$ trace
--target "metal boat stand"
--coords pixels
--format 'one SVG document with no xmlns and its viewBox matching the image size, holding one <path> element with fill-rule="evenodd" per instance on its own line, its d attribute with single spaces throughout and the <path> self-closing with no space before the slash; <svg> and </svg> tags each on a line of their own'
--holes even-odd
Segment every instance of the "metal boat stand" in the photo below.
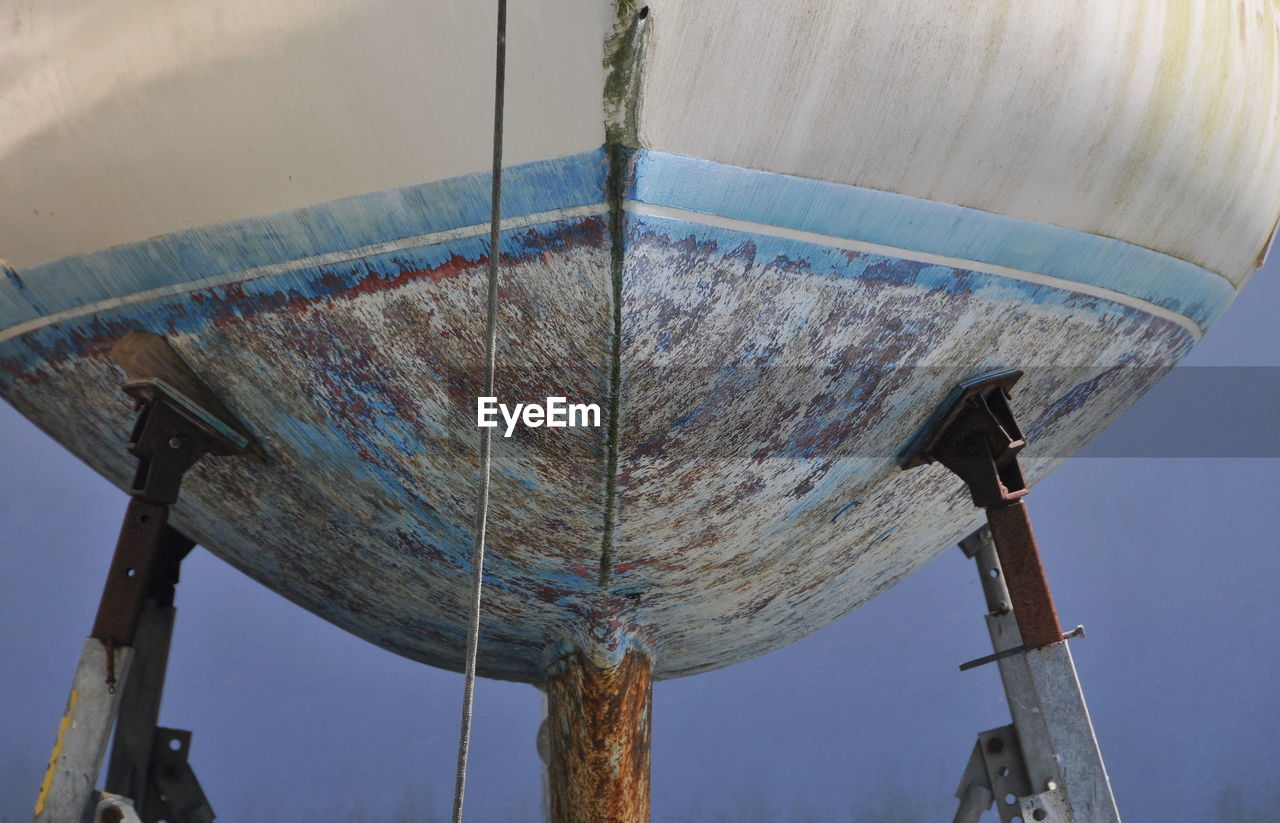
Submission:
<svg viewBox="0 0 1280 823">
<path fill-rule="evenodd" d="M 1120 819 L 1066 638 L 1083 634 L 1083 629 L 1062 633 L 1024 502 L 1027 487 L 1016 455 L 1026 444 L 1009 403 L 1009 390 L 1022 374 L 1007 370 L 963 383 L 907 450 L 904 469 L 936 461 L 958 475 L 968 487 L 975 505 L 986 510 L 988 524 L 963 540 L 960 547 L 977 563 L 989 612 L 986 618 L 995 654 L 961 665 L 961 671 L 992 662 L 998 664 L 1013 724 L 980 733 L 957 792 L 960 803 L 954 823 L 975 823 L 994 804 L 1002 823 L 1119 823 Z"/>
<path fill-rule="evenodd" d="M 250 448 L 249 440 L 226 422 L 232 418 L 160 337 L 132 332 L 113 351 L 113 356 L 135 377 L 124 388 L 139 403 L 139 413 L 126 449 L 139 459 L 129 501 L 92 630 L 84 645 L 66 708 L 35 807 L 35 823 L 154 823 L 209 823 L 215 817 L 187 761 L 191 732 L 156 726 L 175 614 L 173 603 L 180 562 L 195 544 L 168 524 L 169 507 L 177 502 L 182 476 L 204 455 L 240 455 Z M 115 732 L 104 792 L 94 790 L 113 728 Z"/>
</svg>

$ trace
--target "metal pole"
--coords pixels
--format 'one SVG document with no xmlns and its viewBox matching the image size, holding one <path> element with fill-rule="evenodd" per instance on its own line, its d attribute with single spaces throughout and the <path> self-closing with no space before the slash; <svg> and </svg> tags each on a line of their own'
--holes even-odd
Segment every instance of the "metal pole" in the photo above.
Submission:
<svg viewBox="0 0 1280 823">
<path fill-rule="evenodd" d="M 983 796 L 971 786 L 990 788 L 995 798 L 1016 798 L 1016 803 L 995 802 L 1003 823 L 1026 819 L 1048 823 L 1119 823 L 1120 819 L 1069 650 L 1058 619 L 1025 504 L 1021 500 L 1028 490 L 1017 456 L 1027 443 L 1010 404 L 1010 390 L 1022 373 L 1007 369 L 960 383 L 940 411 L 910 442 L 900 461 L 904 469 L 937 461 L 954 473 L 967 485 L 974 504 L 986 511 L 989 527 L 967 537 L 960 547 L 977 560 L 989 612 L 987 620 L 995 653 L 986 660 L 998 663 L 1015 725 L 982 733 L 958 793 L 962 806 L 956 820 L 971 819 Z M 1006 732 L 1015 732 L 1017 741 L 1003 739 Z"/>
<path fill-rule="evenodd" d="M 1021 499 L 1001 505 L 991 506 L 986 509 L 987 519 L 1008 590 L 1022 642 L 1028 648 L 1041 648 L 1063 640 L 1063 635 L 1025 504 Z"/>
<path fill-rule="evenodd" d="M 1044 716 L 1039 706 L 1032 678 L 1024 655 L 1016 654 L 997 661 L 1005 695 L 1024 761 L 1026 776 L 1034 792 L 1043 791 L 1050 781 L 1059 779 L 1060 771 Z M 1016 612 L 1010 608 L 1011 596 L 1006 584 L 1007 574 L 1001 563 L 989 528 L 983 528 L 968 536 L 961 544 L 962 549 L 975 560 L 984 588 L 989 612 L 985 617 L 993 648 L 998 653 L 1013 649 L 1024 649 Z"/>
<path fill-rule="evenodd" d="M 551 820 L 555 823 L 648 823 L 650 812 L 651 661 L 643 653 L 631 650 L 614 666 L 600 669 L 578 652 L 560 659 L 547 680 Z"/>
</svg>

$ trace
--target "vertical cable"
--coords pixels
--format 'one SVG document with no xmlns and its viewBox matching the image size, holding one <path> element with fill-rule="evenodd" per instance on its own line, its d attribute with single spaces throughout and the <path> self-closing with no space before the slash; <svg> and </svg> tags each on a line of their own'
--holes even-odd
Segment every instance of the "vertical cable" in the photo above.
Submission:
<svg viewBox="0 0 1280 823">
<path fill-rule="evenodd" d="M 492 428 L 480 428 L 480 488 L 474 527 L 473 566 L 470 619 L 464 674 L 464 688 L 452 819 L 454 823 L 461 823 L 472 720 L 473 699 L 479 635 L 486 532 L 490 487 Z M 500 242 L 502 149 L 505 78 L 507 0 L 498 0 L 496 43 L 496 75 L 495 80 L 492 173 L 492 197 L 490 223 L 490 245 L 488 265 L 488 290 L 484 385 L 483 396 L 495 396 L 495 380 Z"/>
</svg>

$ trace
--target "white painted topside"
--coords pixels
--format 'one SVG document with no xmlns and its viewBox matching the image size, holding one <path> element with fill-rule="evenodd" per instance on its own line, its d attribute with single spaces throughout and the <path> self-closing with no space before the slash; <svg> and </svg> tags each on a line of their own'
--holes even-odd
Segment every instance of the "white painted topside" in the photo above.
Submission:
<svg viewBox="0 0 1280 823">
<path fill-rule="evenodd" d="M 489 169 L 491 155 L 495 2 L 460 0 L 0 0 L 0 257 L 18 268 L 173 231 L 327 202 L 342 197 Z M 603 41 L 613 19 L 610 4 L 591 0 L 516 0 L 510 4 L 505 154 L 511 164 L 583 152 L 604 143 L 601 107 Z"/>
<path fill-rule="evenodd" d="M 860 0 L 809 0 L 800 3 L 654 0 L 640 125 L 642 142 L 663 150 L 722 162 L 900 193 L 1114 237 L 1186 260 L 1240 282 L 1252 271 L 1280 213 L 1280 9 L 1275 0 Z"/>
<path fill-rule="evenodd" d="M 653 0 L 648 20 L 638 137 L 645 147 L 726 163 L 891 191 L 1118 238 L 1195 263 L 1240 284 L 1257 262 L 1280 212 L 1280 13 L 1275 0 L 899 0 L 895 2 L 834 0 Z M 0 256 L 18 268 L 168 232 L 486 169 L 490 151 L 493 4 L 474 0 L 104 0 L 0 0 Z M 616 15 L 608 0 L 511 0 L 506 157 L 512 164 L 584 151 L 602 144 L 603 44 Z"/>
</svg>

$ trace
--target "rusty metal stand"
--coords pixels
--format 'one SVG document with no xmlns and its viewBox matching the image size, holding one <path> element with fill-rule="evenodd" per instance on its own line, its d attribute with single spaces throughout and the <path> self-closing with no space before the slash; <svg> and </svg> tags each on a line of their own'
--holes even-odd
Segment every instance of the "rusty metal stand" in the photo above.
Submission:
<svg viewBox="0 0 1280 823">
<path fill-rule="evenodd" d="M 169 821 L 173 823 L 208 823 L 215 818 L 186 761 L 190 733 L 156 727 L 174 615 L 173 598 L 180 562 L 195 544 L 167 524 L 170 504 L 177 503 L 182 476 L 204 455 L 238 455 L 250 447 L 247 438 L 163 379 L 153 377 L 127 382 L 125 388 L 141 407 L 126 449 L 139 459 L 130 497 L 91 635 L 87 638 L 35 809 L 35 823 L 80 823 L 88 819 L 109 823 Z M 94 790 L 113 726 L 116 734 L 104 794 Z"/>
<path fill-rule="evenodd" d="M 988 525 L 963 540 L 961 548 L 977 562 L 988 607 L 987 622 L 995 653 L 963 665 L 962 670 L 997 661 L 1013 721 L 1012 725 L 980 733 L 956 795 L 961 801 L 954 823 L 974 823 L 994 804 L 1002 823 L 1119 823 L 1120 819 L 1066 638 L 1082 634 L 1082 628 L 1064 636 L 1059 623 L 1024 502 L 1027 489 L 1017 456 L 1026 443 L 1009 403 L 1010 390 L 1022 373 L 1007 370 L 963 383 L 907 450 L 904 469 L 937 461 L 960 477 L 968 487 L 975 505 L 986 510 Z"/>
</svg>

